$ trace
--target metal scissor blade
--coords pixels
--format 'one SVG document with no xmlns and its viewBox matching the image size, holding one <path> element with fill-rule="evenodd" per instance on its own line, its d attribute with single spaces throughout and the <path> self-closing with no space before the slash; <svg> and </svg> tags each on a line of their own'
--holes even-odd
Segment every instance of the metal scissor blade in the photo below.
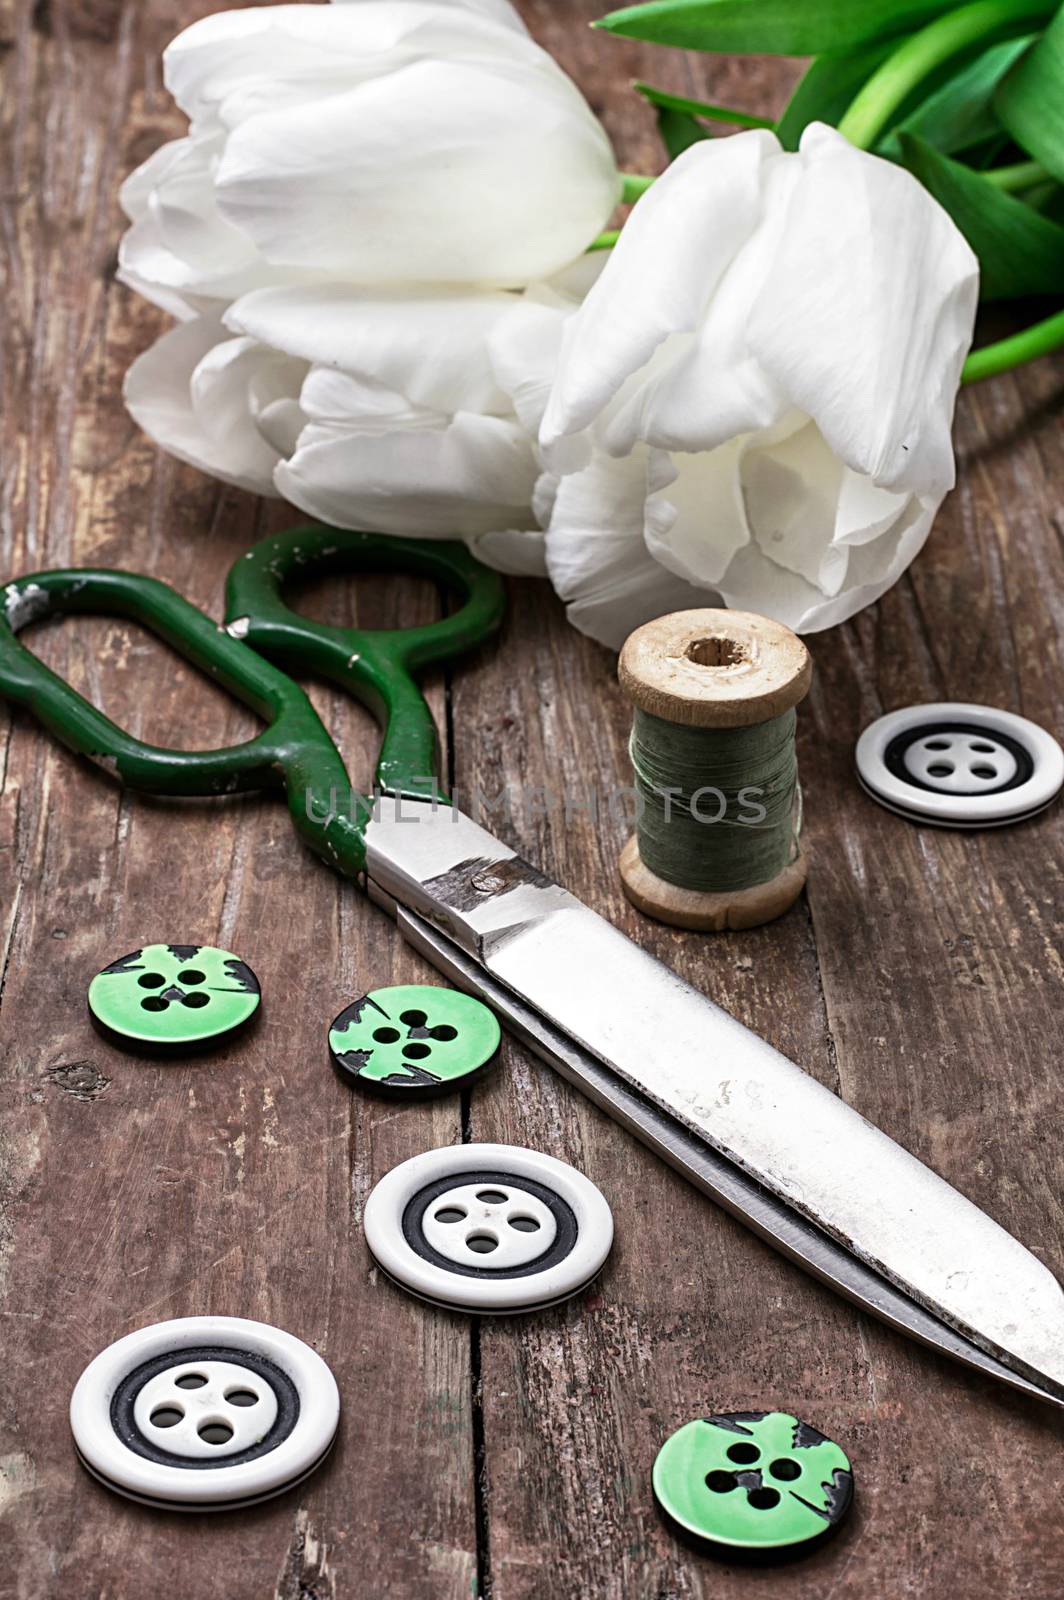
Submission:
<svg viewBox="0 0 1064 1600">
<path fill-rule="evenodd" d="M 938 1320 L 821 1231 L 811 1221 L 789 1208 L 661 1109 L 644 1098 L 516 997 L 476 961 L 416 914 L 381 896 L 406 941 L 460 988 L 489 1003 L 510 1030 L 586 1096 L 715 1201 L 777 1249 L 858 1306 L 899 1331 L 1028 1395 L 1064 1409 L 1064 1395 L 1036 1385 Z"/>
<path fill-rule="evenodd" d="M 367 830 L 367 876 L 395 900 L 421 914 L 544 1021 L 716 1150 L 789 1208 L 814 1220 L 818 1228 L 911 1300 L 1038 1387 L 1064 1392 L 1064 1292 L 1042 1263 L 980 1210 L 833 1094 L 467 818 L 443 806 L 386 798 Z"/>
</svg>

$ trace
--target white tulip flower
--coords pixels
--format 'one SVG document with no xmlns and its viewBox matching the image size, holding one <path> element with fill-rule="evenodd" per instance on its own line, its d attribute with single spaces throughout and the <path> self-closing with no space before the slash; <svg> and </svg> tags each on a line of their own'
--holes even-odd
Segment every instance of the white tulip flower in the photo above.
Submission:
<svg viewBox="0 0 1064 1600">
<path fill-rule="evenodd" d="M 247 338 L 230 337 L 217 314 L 207 313 L 175 326 L 133 362 L 125 377 L 124 398 L 132 417 L 152 439 L 177 458 L 234 486 L 263 495 L 276 495 L 272 476 L 278 463 L 294 449 L 303 421 L 298 395 L 309 365 Z"/>
<path fill-rule="evenodd" d="M 616 648 L 634 626 L 665 610 L 716 602 L 765 613 L 804 633 L 837 624 L 879 597 L 915 557 L 955 476 L 950 429 L 961 369 L 972 335 L 978 284 L 977 259 L 948 215 L 907 171 L 854 148 L 835 131 L 816 123 L 805 130 L 798 153 L 785 153 L 772 133 L 755 131 L 698 143 L 682 155 L 637 204 L 600 279 L 567 325 L 540 440 L 545 461 L 559 475 L 546 543 L 549 572 L 578 627 Z"/>
<path fill-rule="evenodd" d="M 334 525 L 429 537 L 469 537 L 531 523 L 530 505 L 537 468 L 533 439 L 522 428 L 492 372 L 487 346 L 493 326 L 510 310 L 515 297 L 495 291 L 421 295 L 318 288 L 261 290 L 243 298 L 226 313 L 227 327 L 310 365 L 299 399 L 306 424 L 289 459 L 279 462 L 273 478 L 278 491 L 296 506 Z"/>
<path fill-rule="evenodd" d="M 164 146 L 125 183 L 121 198 L 132 224 L 121 244 L 120 277 L 145 296 L 183 318 L 260 287 L 319 283 L 520 287 L 564 267 L 599 234 L 620 196 L 621 182 L 606 134 L 569 77 L 530 38 L 507 0 L 341 0 L 333 4 L 292 4 L 219 12 L 191 25 L 172 42 L 163 58 L 166 85 L 192 121 L 188 136 Z"/>
<path fill-rule="evenodd" d="M 544 536 L 555 480 L 541 472 L 536 439 L 554 372 L 562 328 L 602 269 L 609 252 L 587 254 L 552 280 L 521 293 L 472 290 L 407 291 L 361 290 L 329 285 L 261 289 L 244 296 L 222 313 L 201 313 L 166 333 L 131 365 L 125 381 L 126 406 L 145 432 L 172 455 L 240 488 L 278 497 L 335 526 L 411 536 L 464 539 L 488 564 L 513 573 L 545 575 Z"/>
<path fill-rule="evenodd" d="M 542 534 L 531 509 L 539 467 L 534 433 L 526 430 L 492 369 L 492 334 L 520 302 L 518 295 L 496 291 L 440 291 L 434 296 L 318 286 L 256 290 L 233 304 L 223 317 L 206 313 L 177 326 L 134 362 L 127 375 L 124 398 L 136 422 L 171 454 L 241 488 L 281 497 L 332 525 L 423 537 L 464 538 L 496 566 L 543 574 Z"/>
</svg>

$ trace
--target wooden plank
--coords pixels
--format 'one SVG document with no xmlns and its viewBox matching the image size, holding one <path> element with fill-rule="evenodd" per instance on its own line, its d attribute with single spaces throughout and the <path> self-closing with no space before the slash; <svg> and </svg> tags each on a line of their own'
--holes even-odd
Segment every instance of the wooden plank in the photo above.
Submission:
<svg viewBox="0 0 1064 1600">
<path fill-rule="evenodd" d="M 847 1348 L 851 1314 L 714 1208 L 540 1065 L 511 1052 L 512 1093 L 473 1096 L 472 1136 L 542 1148 L 569 1160 L 599 1183 L 614 1209 L 617 1245 L 599 1285 L 574 1304 L 515 1323 L 485 1323 L 481 1331 L 492 1593 L 506 1596 L 700 1593 L 700 1566 L 659 1528 L 649 1493 L 649 1470 L 658 1442 L 692 1414 L 795 1401 L 829 1430 L 852 1433 L 851 1414 L 865 1404 L 867 1379 L 862 1347 Z M 559 611 L 526 588 L 516 591 L 502 648 L 503 674 L 462 676 L 454 690 L 458 766 L 481 760 L 492 793 L 505 781 L 516 796 L 547 772 L 554 792 L 583 802 L 591 791 L 603 801 L 597 825 L 571 807 L 568 823 L 546 826 L 516 805 L 504 837 L 645 945 L 834 1085 L 808 919 L 799 912 L 768 929 L 719 941 L 681 934 L 638 918 L 620 895 L 615 862 L 627 828 L 611 818 L 608 800 L 628 782 L 622 734 L 630 715 L 614 683 L 612 656 L 568 631 Z M 518 675 L 504 671 L 507 660 L 532 664 Z M 544 1589 L 545 1567 L 557 1589 Z"/>
<path fill-rule="evenodd" d="M 1061 1588 L 1061 1514 L 1052 1489 L 1061 1422 L 854 1314 L 698 1197 L 545 1070 L 520 1058 L 512 1065 L 516 1093 L 473 1102 L 473 1133 L 561 1152 L 601 1183 L 614 1208 L 618 1242 L 608 1271 L 581 1304 L 481 1333 L 490 1568 L 495 1596 L 766 1595 L 773 1593 L 942 1597 L 982 1592 L 992 1569 L 994 1594 L 1012 1597 Z M 811 641 L 819 677 L 802 721 L 801 755 L 813 868 L 808 903 L 768 929 L 703 939 L 636 919 L 619 894 L 612 869 L 626 830 L 611 820 L 517 818 L 505 837 L 933 1164 L 1059 1269 L 1061 1154 L 1050 1130 L 1057 1089 L 1051 1033 L 1059 1003 L 1060 813 L 1018 829 L 968 837 L 915 829 L 864 799 L 851 774 L 857 732 L 884 708 L 948 695 L 1013 706 L 1059 728 L 1060 550 L 1051 474 L 1059 465 L 1059 371 L 1047 366 L 963 397 L 959 422 L 962 482 L 911 577 L 856 623 Z M 648 1479 L 657 1445 L 679 1423 L 710 1410 L 778 1405 L 797 1411 L 846 1443 L 858 1468 L 858 1512 L 839 1542 L 781 1577 L 699 1561 L 659 1528 Z M 553 772 L 558 787 L 604 794 L 628 780 L 623 751 L 629 716 L 613 684 L 613 657 L 566 633 L 557 609 L 518 594 L 501 655 L 523 670 L 457 685 L 454 716 L 460 769 L 472 761 L 493 791 Z M 570 26 L 577 8 L 528 7 L 534 27 L 607 115 L 625 167 L 650 171 L 644 114 L 616 95 L 617 80 L 628 75 L 761 110 L 777 105 L 788 68 L 623 48 L 604 57 L 599 41 Z"/>
<path fill-rule="evenodd" d="M 5 1549 L 0 1594 L 111 1597 L 159 1590 L 244 1596 L 467 1596 L 477 1582 L 497 1600 L 773 1593 L 942 1597 L 993 1590 L 1005 1600 L 1062 1588 L 1054 1419 L 857 1317 L 716 1211 L 525 1054 L 508 1044 L 503 1070 L 472 1093 L 464 1120 L 448 1103 L 399 1115 L 341 1091 L 324 1062 L 323 1024 L 358 987 L 424 975 L 377 914 L 300 852 L 275 805 L 129 803 L 0 710 L 0 1128 L 0 1527 Z M 912 829 L 864 800 L 850 776 L 853 737 L 880 709 L 946 694 L 989 700 L 1060 726 L 1059 370 L 1048 364 L 966 395 L 960 409 L 961 485 L 911 575 L 871 613 L 813 643 L 819 679 L 803 718 L 801 751 L 814 865 L 808 902 L 771 929 L 704 940 L 639 920 L 620 896 L 612 868 L 626 828 L 605 809 L 595 824 L 579 806 L 625 785 L 627 717 L 607 654 L 569 631 L 541 587 L 519 585 L 500 651 L 460 670 L 453 686 L 454 768 L 463 790 L 526 792 L 497 830 L 934 1164 L 1062 1270 L 1051 1019 L 1059 990 L 1060 830 L 1055 813 L 1022 828 L 967 838 Z M 120 402 L 120 374 L 165 321 L 112 283 L 117 179 L 181 124 L 159 87 L 158 53 L 169 34 L 214 7 L 209 0 L 14 0 L 0 18 L 6 51 L 0 220 L 9 299 L 4 337 L 0 535 L 8 570 L 66 561 L 114 562 L 157 572 L 212 609 L 233 554 L 288 517 L 159 457 L 129 423 Z M 71 1384 L 90 1355 L 131 1325 L 206 1308 L 270 1318 L 317 1343 L 336 1371 L 346 1406 L 339 1452 L 321 1474 L 271 1507 L 203 1524 L 126 1507 L 74 1467 L 64 1413 Z M 465 1136 L 524 1142 L 571 1158 L 602 1185 L 616 1211 L 617 1250 L 600 1283 L 577 1304 L 533 1318 L 474 1326 L 410 1302 L 372 1272 L 361 1240 L 360 1207 L 374 1180 L 409 1153 Z M 660 1438 L 689 1415 L 756 1404 L 793 1406 L 847 1443 L 859 1471 L 859 1513 L 838 1544 L 783 1578 L 711 1566 L 679 1548 L 656 1521 L 648 1471 Z M 147 1063 L 105 1047 L 84 1023 L 83 986 L 102 959 L 194 918 L 196 932 L 247 953 L 268 987 L 264 1025 L 231 1053 L 194 1066 Z M 587 32 L 595 5 L 526 0 L 530 26 L 579 79 L 632 171 L 661 166 L 651 114 L 626 87 L 633 76 L 755 109 L 777 106 L 795 67 L 652 50 Z M 242 736 L 243 714 L 170 665 L 125 629 L 81 623 L 38 633 L 41 653 L 151 738 L 179 738 L 193 696 L 198 730 L 221 741 Z M 376 621 L 432 615 L 431 593 L 376 585 L 360 588 L 358 616 Z M 314 695 L 363 779 L 370 763 L 368 723 L 333 690 Z M 545 810 L 528 785 L 568 790 L 570 813 Z M 348 602 L 335 587 L 307 603 L 339 620 Z"/>
<path fill-rule="evenodd" d="M 341 1088 L 328 1065 L 325 1028 L 353 993 L 425 974 L 375 910 L 301 851 L 279 801 L 171 804 L 127 799 L 5 711 L 0 836 L 3 1063 L 0 1176 L 0 1286 L 4 1355 L 0 1377 L 0 1595 L 67 1596 L 224 1592 L 229 1600 L 419 1591 L 465 1600 L 476 1576 L 468 1330 L 458 1319 L 427 1319 L 371 1271 L 360 1232 L 363 1199 L 382 1172 L 419 1149 L 459 1137 L 458 1107 L 448 1103 L 403 1114 Z M 171 32 L 215 7 L 201 1 L 146 6 L 51 2 L 13 8 L 6 72 L 3 208 L 11 297 L 4 322 L 4 569 L 66 562 L 113 562 L 157 573 L 217 615 L 225 570 L 242 547 L 292 518 L 162 458 L 135 430 L 120 402 L 122 371 L 167 321 L 112 282 L 118 177 L 182 124 L 158 86 L 158 54 Z M 147 1513 L 100 1489 L 75 1465 L 66 1417 L 70 1389 L 87 1360 L 119 1334 L 155 1319 L 211 1311 L 265 1318 L 309 1339 L 333 1366 L 345 1409 L 333 1460 L 303 1487 L 262 1508 L 209 1521 Z M 248 1040 L 204 1061 L 162 1065 L 111 1049 L 87 1025 L 84 986 L 105 959 L 178 930 L 244 953 L 265 984 L 265 1018 Z M 133 629 L 89 620 L 34 631 L 34 648 L 113 714 L 146 737 L 202 745 L 245 737 L 253 720 Z M 432 590 L 376 582 L 359 588 L 358 618 L 388 626 L 438 614 Z M 363 778 L 373 770 L 368 721 L 336 692 L 314 693 Z M 348 598 L 334 585 L 327 604 L 340 621 Z M 442 717 L 442 684 L 431 695 Z"/>
</svg>

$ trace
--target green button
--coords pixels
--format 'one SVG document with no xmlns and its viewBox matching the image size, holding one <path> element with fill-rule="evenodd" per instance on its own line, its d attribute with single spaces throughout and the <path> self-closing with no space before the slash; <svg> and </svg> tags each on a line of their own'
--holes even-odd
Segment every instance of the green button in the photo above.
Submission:
<svg viewBox="0 0 1064 1600">
<path fill-rule="evenodd" d="M 93 1018 L 110 1037 L 158 1049 L 173 1049 L 217 1040 L 246 1024 L 259 1008 L 261 993 L 257 977 L 243 961 L 225 950 L 196 944 L 152 944 L 119 959 L 99 972 L 88 987 L 88 1004 Z"/>
<path fill-rule="evenodd" d="M 329 1046 L 334 1061 L 344 1075 L 361 1086 L 399 1095 L 430 1095 L 464 1087 L 495 1058 L 502 1034 L 494 1014 L 478 1000 L 444 987 L 411 985 L 380 989 L 366 994 L 342 1010 L 329 1030 Z"/>
<path fill-rule="evenodd" d="M 653 1491 L 660 1507 L 679 1531 L 705 1544 L 756 1554 L 796 1552 L 829 1535 L 848 1513 L 854 1492 L 850 1463 L 842 1449 L 815 1429 L 783 1412 L 755 1413 L 739 1412 L 690 1421 L 670 1436 L 657 1455 L 653 1469 Z"/>
</svg>

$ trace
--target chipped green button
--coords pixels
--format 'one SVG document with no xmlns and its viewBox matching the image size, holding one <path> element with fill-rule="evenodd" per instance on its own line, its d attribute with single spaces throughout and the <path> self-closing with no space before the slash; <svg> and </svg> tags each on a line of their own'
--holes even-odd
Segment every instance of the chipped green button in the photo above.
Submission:
<svg viewBox="0 0 1064 1600">
<path fill-rule="evenodd" d="M 691 1421 L 669 1436 L 655 1459 L 652 1477 L 655 1499 L 676 1530 L 705 1545 L 755 1555 L 796 1554 L 829 1536 L 848 1513 L 853 1497 L 853 1480 L 849 1460 L 838 1444 L 791 1415 L 780 1412 L 734 1412 Z"/>
<path fill-rule="evenodd" d="M 335 1019 L 329 1031 L 329 1046 L 335 1064 L 347 1078 L 362 1087 L 400 1095 L 432 1095 L 462 1088 L 491 1063 L 500 1047 L 501 1031 L 495 1016 L 481 1001 L 445 987 L 406 985 L 374 990 L 348 1005 Z"/>
<path fill-rule="evenodd" d="M 140 948 L 106 966 L 90 983 L 87 1000 L 93 1019 L 111 1038 L 155 1049 L 175 1049 L 216 1041 L 245 1025 L 259 1008 L 261 993 L 258 979 L 246 963 L 226 950 L 195 944 L 153 944 Z"/>
</svg>

